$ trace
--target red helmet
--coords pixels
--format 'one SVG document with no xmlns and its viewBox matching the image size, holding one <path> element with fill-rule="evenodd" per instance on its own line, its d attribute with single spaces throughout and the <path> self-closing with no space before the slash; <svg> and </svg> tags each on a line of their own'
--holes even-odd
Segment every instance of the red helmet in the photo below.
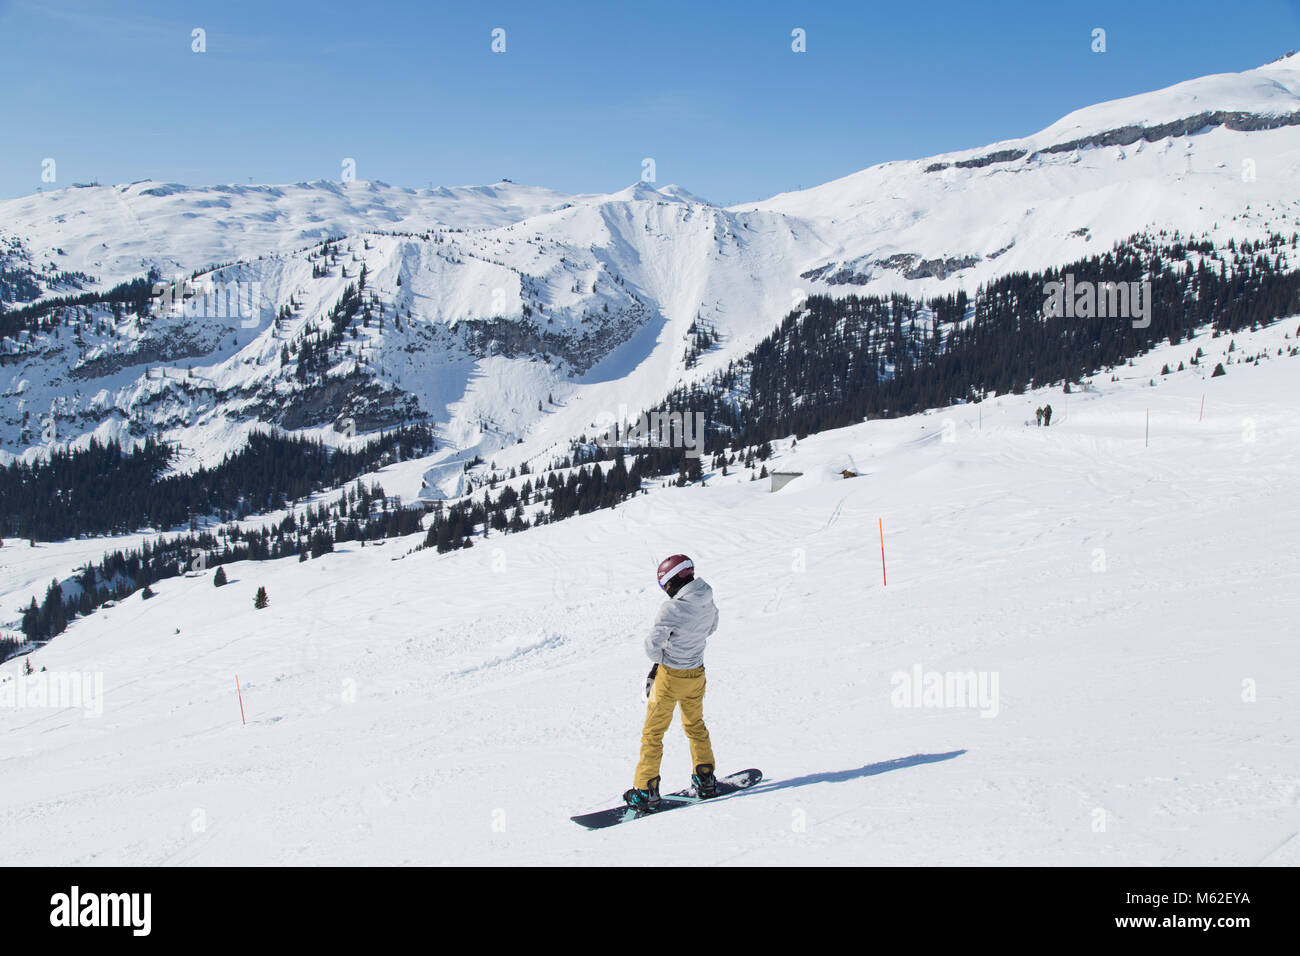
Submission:
<svg viewBox="0 0 1300 956">
<path fill-rule="evenodd" d="M 676 582 L 679 586 L 693 579 L 694 575 L 694 566 L 692 561 L 688 556 L 681 554 L 676 554 L 664 559 L 658 566 L 657 575 L 658 583 L 661 588 L 667 590 L 670 582 Z"/>
</svg>

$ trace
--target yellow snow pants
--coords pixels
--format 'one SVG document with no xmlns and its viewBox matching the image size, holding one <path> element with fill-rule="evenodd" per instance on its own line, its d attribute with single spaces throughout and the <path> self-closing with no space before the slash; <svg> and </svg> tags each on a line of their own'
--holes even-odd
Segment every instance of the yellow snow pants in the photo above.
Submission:
<svg viewBox="0 0 1300 956">
<path fill-rule="evenodd" d="M 703 719 L 703 702 L 706 684 L 704 666 L 687 670 L 670 668 L 660 664 L 649 696 L 641 743 L 640 758 L 635 771 L 634 787 L 645 790 L 651 780 L 659 776 L 663 750 L 662 737 L 671 725 L 676 706 L 680 701 L 682 713 L 682 725 L 689 742 L 692 766 L 715 763 L 707 728 Z"/>
</svg>

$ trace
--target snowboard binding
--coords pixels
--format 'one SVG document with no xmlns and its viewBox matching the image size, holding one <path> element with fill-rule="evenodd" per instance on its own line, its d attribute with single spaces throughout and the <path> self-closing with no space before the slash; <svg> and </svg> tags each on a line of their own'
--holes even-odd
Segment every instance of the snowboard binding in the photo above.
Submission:
<svg viewBox="0 0 1300 956">
<path fill-rule="evenodd" d="M 696 766 L 695 771 L 692 775 L 692 781 L 696 794 L 703 799 L 711 798 L 717 794 L 717 782 L 712 764 L 701 764 Z"/>
<path fill-rule="evenodd" d="M 631 788 L 622 795 L 626 804 L 640 813 L 648 813 L 658 809 L 661 801 L 659 790 L 660 777 L 657 776 L 649 781 L 646 789 Z"/>
</svg>

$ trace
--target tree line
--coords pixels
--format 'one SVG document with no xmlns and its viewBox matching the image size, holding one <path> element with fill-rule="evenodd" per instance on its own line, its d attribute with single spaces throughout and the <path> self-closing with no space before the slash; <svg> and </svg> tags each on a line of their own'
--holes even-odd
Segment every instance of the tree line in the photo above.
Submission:
<svg viewBox="0 0 1300 956">
<path fill-rule="evenodd" d="M 1288 267 L 1287 254 L 1294 255 L 1297 238 L 1274 234 L 1265 239 L 1217 248 L 1207 240 L 1190 242 L 1138 235 L 1104 253 L 1044 271 L 1008 273 L 980 287 L 972 297 L 962 292 L 922 301 L 902 294 L 883 296 L 810 297 L 753 350 L 705 383 L 676 389 L 658 408 L 705 412 L 707 451 L 744 447 L 793 433 L 797 437 L 875 417 L 892 417 L 1056 383 L 1078 383 L 1086 376 L 1120 365 L 1165 341 L 1176 346 L 1207 325 L 1222 333 L 1257 327 L 1300 312 L 1300 272 Z M 1046 315 L 1044 289 L 1068 276 L 1073 286 L 1149 282 L 1148 314 L 1139 319 L 1110 315 Z"/>
<path fill-rule="evenodd" d="M 92 439 L 86 448 L 56 448 L 45 458 L 30 462 L 16 461 L 0 468 L 0 534 L 35 540 L 58 540 L 81 536 L 129 533 L 147 528 L 161 530 L 189 525 L 210 517 L 228 521 L 278 509 L 393 462 L 423 456 L 435 449 L 432 429 L 424 424 L 413 424 L 386 431 L 357 449 L 332 448 L 318 440 L 265 431 L 253 432 L 243 448 L 225 456 L 219 464 L 182 474 L 166 474 L 177 453 L 175 447 L 151 437 L 135 448 Z"/>
</svg>

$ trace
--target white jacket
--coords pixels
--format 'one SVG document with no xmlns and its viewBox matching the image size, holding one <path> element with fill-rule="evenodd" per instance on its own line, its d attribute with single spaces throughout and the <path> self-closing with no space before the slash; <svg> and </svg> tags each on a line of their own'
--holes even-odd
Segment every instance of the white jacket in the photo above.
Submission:
<svg viewBox="0 0 1300 956">
<path fill-rule="evenodd" d="M 693 669 L 703 665 L 703 656 L 708 637 L 717 629 L 718 615 L 711 587 L 701 579 L 696 578 L 685 585 L 661 606 L 651 630 L 645 641 L 645 650 L 651 660 L 676 669 Z"/>
</svg>

